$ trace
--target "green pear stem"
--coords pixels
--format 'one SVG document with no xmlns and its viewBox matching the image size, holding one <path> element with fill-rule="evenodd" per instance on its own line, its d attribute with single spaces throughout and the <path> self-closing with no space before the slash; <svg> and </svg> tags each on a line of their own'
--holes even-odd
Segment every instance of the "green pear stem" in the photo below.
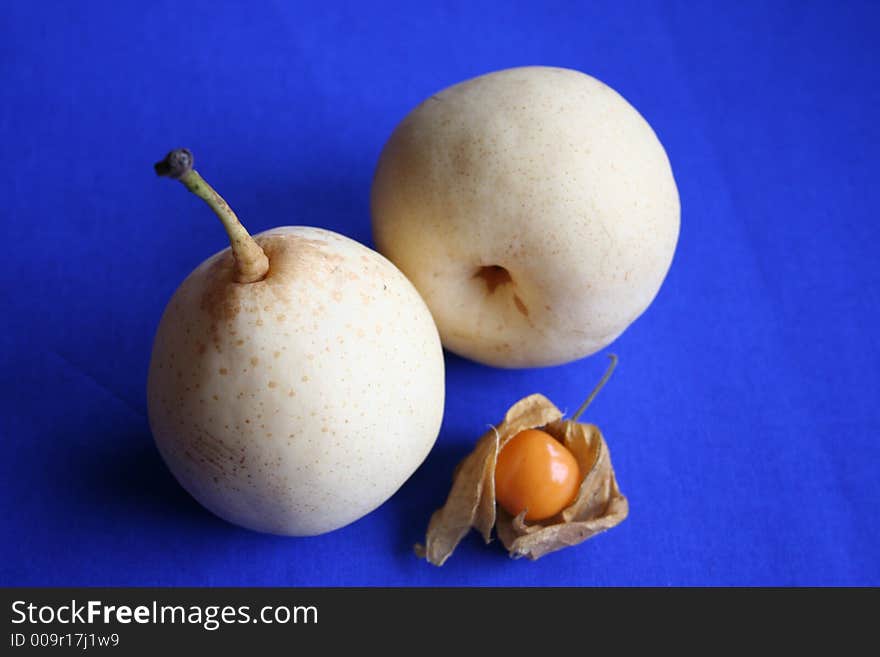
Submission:
<svg viewBox="0 0 880 657">
<path fill-rule="evenodd" d="M 264 251 L 248 232 L 225 200 L 207 183 L 193 167 L 194 159 L 189 149 L 176 149 L 168 154 L 165 159 L 155 165 L 157 175 L 179 180 L 189 191 L 207 203 L 221 221 L 228 236 L 235 262 L 235 280 L 240 283 L 252 283 L 265 279 L 269 269 L 269 261 Z"/>
<path fill-rule="evenodd" d="M 587 398 L 570 419 L 576 422 L 585 411 L 608 381 L 617 365 L 618 361 L 618 357 L 614 354 L 609 354 L 608 356 L 611 362 L 604 374 Z"/>
</svg>

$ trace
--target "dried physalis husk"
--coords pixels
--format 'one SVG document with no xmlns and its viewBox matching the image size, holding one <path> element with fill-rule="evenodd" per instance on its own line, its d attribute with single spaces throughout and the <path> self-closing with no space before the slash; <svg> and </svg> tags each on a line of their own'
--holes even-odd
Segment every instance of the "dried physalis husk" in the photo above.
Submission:
<svg viewBox="0 0 880 657">
<path fill-rule="evenodd" d="M 519 401 L 508 410 L 503 421 L 481 437 L 474 449 L 456 468 L 451 489 L 445 505 L 433 514 L 428 527 L 425 546 L 416 545 L 416 553 L 438 567 L 446 561 L 460 541 L 472 527 L 477 529 L 488 544 L 493 526 L 500 540 L 513 558 L 526 557 L 536 559 L 551 552 L 579 543 L 622 522 L 628 514 L 628 502 L 618 488 L 607 445 L 599 429 L 595 425 L 562 419 L 563 413 L 543 395 L 533 394 Z M 541 429 L 555 438 L 571 451 L 578 463 L 582 480 L 575 500 L 555 516 L 541 521 L 524 521 L 525 511 L 514 518 L 496 503 L 494 486 L 496 461 L 500 451 L 509 440 L 525 429 Z"/>
</svg>

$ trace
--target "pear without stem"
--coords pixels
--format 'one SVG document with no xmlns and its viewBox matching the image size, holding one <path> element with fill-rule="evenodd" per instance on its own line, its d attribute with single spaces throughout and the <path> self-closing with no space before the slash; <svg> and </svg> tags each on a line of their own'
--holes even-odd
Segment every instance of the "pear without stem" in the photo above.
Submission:
<svg viewBox="0 0 880 657">
<path fill-rule="evenodd" d="M 680 205 L 677 188 L 666 152 L 650 126 L 626 100 L 602 82 L 577 71 L 548 67 L 524 67 L 495 72 L 460 83 L 429 97 L 400 122 L 384 147 L 375 172 L 371 198 L 375 243 L 415 284 L 431 309 L 446 348 L 463 356 L 498 367 L 537 367 L 564 363 L 592 354 L 611 343 L 648 308 L 658 292 L 671 263 L 679 234 Z"/>
</svg>

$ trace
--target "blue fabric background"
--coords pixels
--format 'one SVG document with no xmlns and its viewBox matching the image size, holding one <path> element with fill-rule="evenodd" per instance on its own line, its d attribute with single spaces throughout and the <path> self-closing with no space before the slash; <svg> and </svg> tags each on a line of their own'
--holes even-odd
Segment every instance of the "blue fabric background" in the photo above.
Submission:
<svg viewBox="0 0 880 657">
<path fill-rule="evenodd" d="M 880 584 L 880 357 L 877 346 L 880 223 L 878 219 L 878 45 L 880 5 L 873 2 L 676 2 L 222 3 L 159 1 L 147 3 L 6 2 L 0 11 L 0 189 L 2 224 L 0 350 L 0 585 L 531 585 Z M 317 224 L 371 244 L 368 197 L 374 163 L 393 126 L 420 100 L 447 85 L 490 70 L 535 63 L 579 68 L 610 84 L 632 102 L 654 127 L 670 156 L 682 200 L 682 233 L 672 270 L 653 306 L 612 346 L 622 359 L 615 377 L 587 414 L 604 429 L 632 515 L 624 524 L 586 544 L 533 562 L 508 560 L 501 548 L 470 536 L 443 569 L 432 568 L 411 555 L 433 509 L 444 501 L 452 469 L 482 431 L 519 397 L 538 390 L 573 410 L 606 366 L 604 355 L 544 371 L 500 371 L 448 356 L 448 398 L 441 436 L 425 464 L 385 506 L 345 529 L 313 539 L 284 539 L 242 531 L 204 512 L 170 477 L 152 443 L 145 415 L 145 381 L 152 337 L 164 305 L 187 273 L 226 240 L 215 219 L 181 188 L 153 176 L 152 163 L 174 146 L 191 146 L 205 175 L 227 197 L 253 232 L 282 224 Z"/>
</svg>

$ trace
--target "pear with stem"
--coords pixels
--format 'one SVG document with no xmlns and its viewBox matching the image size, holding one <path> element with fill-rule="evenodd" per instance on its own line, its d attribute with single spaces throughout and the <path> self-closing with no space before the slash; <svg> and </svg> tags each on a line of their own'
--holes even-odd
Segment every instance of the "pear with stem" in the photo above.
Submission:
<svg viewBox="0 0 880 657">
<path fill-rule="evenodd" d="M 428 309 L 410 282 L 384 257 L 349 238 L 320 228 L 287 225 L 251 236 L 223 198 L 194 170 L 192 153 L 179 148 L 155 166 L 157 174 L 177 180 L 214 210 L 229 238 L 230 246 L 205 260 L 182 283 L 169 302 L 157 329 L 148 377 L 149 420 L 159 451 L 181 485 L 209 510 L 231 522 L 254 530 L 289 535 L 315 535 L 349 524 L 380 505 L 397 490 L 425 458 L 437 438 L 444 404 L 444 365 L 438 333 Z"/>
</svg>

